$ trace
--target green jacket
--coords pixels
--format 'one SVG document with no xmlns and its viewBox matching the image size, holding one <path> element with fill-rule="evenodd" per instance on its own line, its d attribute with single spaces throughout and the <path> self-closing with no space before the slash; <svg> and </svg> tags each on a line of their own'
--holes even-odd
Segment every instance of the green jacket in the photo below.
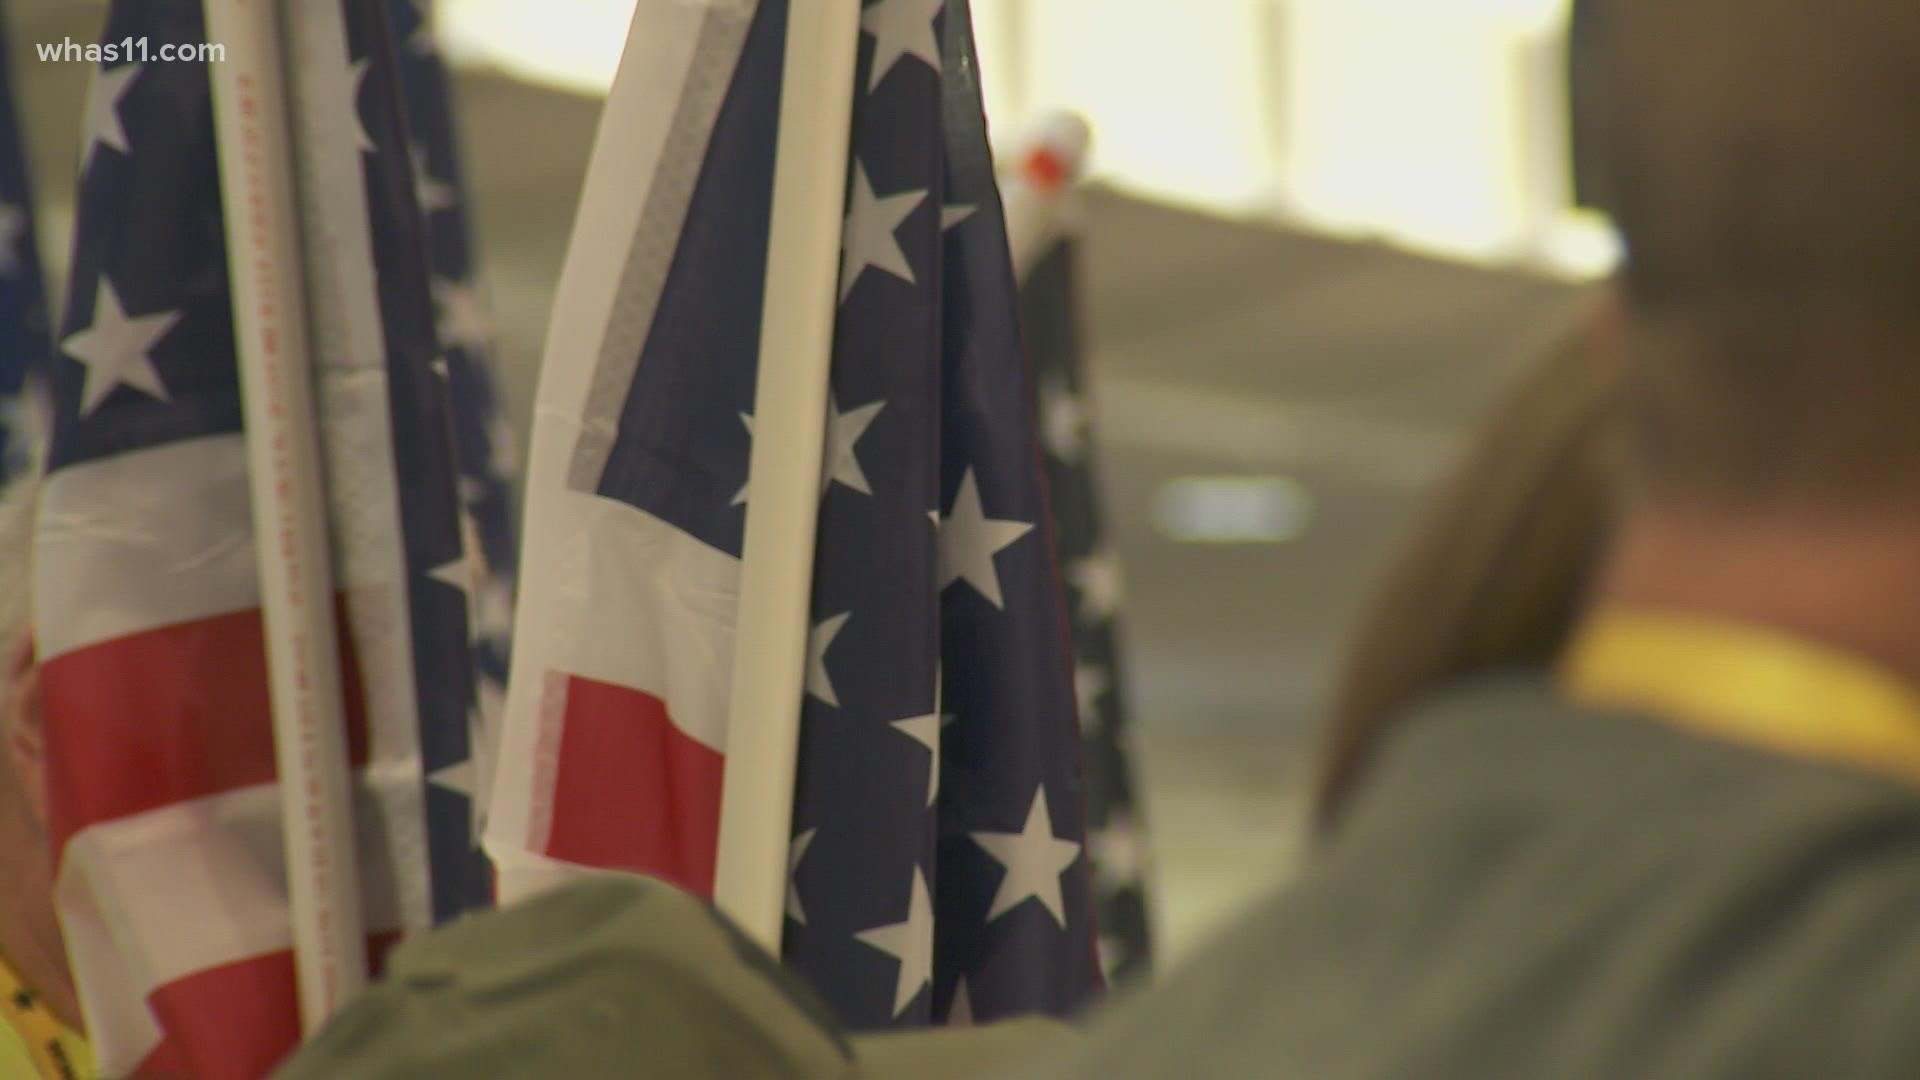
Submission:
<svg viewBox="0 0 1920 1080">
<path fill-rule="evenodd" d="M 1510 675 L 1460 689 L 1404 723 L 1303 875 L 1163 983 L 1121 1004 L 1090 1027 L 1082 1044 L 1014 1075 L 1047 1080 L 1207 1080 L 1213 1078 L 1556 1080 L 1920 1077 L 1920 793 L 1892 781 L 1690 736 L 1650 718 L 1590 711 L 1564 703 L 1543 678 Z"/>
<path fill-rule="evenodd" d="M 944 1080 L 995 1071 L 1004 1060 L 1031 1058 L 1035 1047 L 1063 1037 L 1064 1026 L 1040 1020 L 892 1036 L 848 1038 L 815 994 L 703 903 L 662 883 L 627 875 L 607 875 L 583 881 L 502 910 L 471 916 L 398 947 L 382 980 L 352 1002 L 274 1074 L 280 1080 L 761 1080 Z"/>
</svg>

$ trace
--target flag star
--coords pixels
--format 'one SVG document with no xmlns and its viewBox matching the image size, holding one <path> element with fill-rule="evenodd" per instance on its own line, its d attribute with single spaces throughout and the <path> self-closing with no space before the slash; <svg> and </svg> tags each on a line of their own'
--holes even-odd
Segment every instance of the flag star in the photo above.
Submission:
<svg viewBox="0 0 1920 1080">
<path fill-rule="evenodd" d="M 433 175 L 425 148 L 417 144 L 410 148 L 410 155 L 413 183 L 417 201 L 421 214 L 428 215 L 451 208 L 456 204 L 456 195 L 453 186 Z"/>
<path fill-rule="evenodd" d="M 944 7 L 945 0 L 880 0 L 862 12 L 862 31 L 875 37 L 875 51 L 867 90 L 871 92 L 900 60 L 909 55 L 921 59 L 938 74 L 942 68 L 941 52 L 932 23 Z"/>
<path fill-rule="evenodd" d="M 31 224 L 24 207 L 14 204 L 0 204 L 0 277 L 14 277 L 22 270 L 21 243 L 26 237 Z"/>
<path fill-rule="evenodd" d="M 475 607 L 480 584 L 486 577 L 485 560 L 479 546 L 477 521 L 471 514 L 461 511 L 459 515 L 461 538 L 460 551 L 454 558 L 429 570 L 428 577 L 452 588 L 461 594 L 467 620 L 467 633 L 470 642 L 478 640 L 478 628 Z"/>
<path fill-rule="evenodd" d="M 1083 617 L 1097 621 L 1111 618 L 1118 610 L 1124 597 L 1124 583 L 1118 558 L 1112 550 L 1101 550 L 1075 561 L 1069 569 L 1069 575 L 1080 595 L 1080 612 Z"/>
<path fill-rule="evenodd" d="M 512 585 L 494 574 L 483 572 L 479 583 L 473 592 L 473 635 L 478 641 L 502 643 L 510 640 L 514 606 L 514 598 Z"/>
<path fill-rule="evenodd" d="M 952 228 L 970 219 L 978 211 L 978 206 L 971 204 L 953 204 L 942 207 L 941 226 L 943 232 Z"/>
<path fill-rule="evenodd" d="M 492 336 L 491 322 L 486 307 L 475 285 L 446 278 L 435 278 L 432 283 L 432 292 L 438 309 L 437 330 L 440 345 L 445 348 L 458 347 L 473 350 L 485 348 Z"/>
<path fill-rule="evenodd" d="M 88 416 L 115 387 L 125 385 L 162 401 L 170 400 L 169 393 L 149 355 L 152 348 L 180 320 L 181 312 L 171 311 L 129 317 L 108 277 L 104 273 L 99 279 L 91 326 L 69 336 L 60 343 L 63 352 L 86 368 L 79 415 Z"/>
<path fill-rule="evenodd" d="M 477 784 L 477 771 L 473 757 L 469 757 L 444 767 L 429 774 L 428 779 L 431 784 L 472 799 L 475 797 Z"/>
<path fill-rule="evenodd" d="M 944 1022 L 948 1027 L 970 1026 L 974 1024 L 973 1011 L 965 977 L 961 976 L 956 981 L 955 987 Z"/>
<path fill-rule="evenodd" d="M 143 71 L 143 65 L 135 63 L 113 68 L 96 70 L 90 82 L 85 106 L 84 145 L 80 170 L 83 174 L 90 163 L 96 146 L 103 144 L 124 154 L 131 154 L 130 145 L 118 112 L 120 103 L 133 81 Z"/>
<path fill-rule="evenodd" d="M 464 550 L 459 556 L 428 571 L 429 577 L 453 588 L 463 594 L 464 598 L 470 603 L 473 595 L 475 576 L 472 553 Z"/>
<path fill-rule="evenodd" d="M 1049 452 L 1062 461 L 1070 463 L 1078 462 L 1084 453 L 1088 418 L 1083 403 L 1067 384 L 1065 379 L 1056 375 L 1048 378 L 1040 389 L 1040 418 L 1042 439 Z"/>
<path fill-rule="evenodd" d="M 871 488 L 856 454 L 856 446 L 877 414 L 884 408 L 884 401 L 870 403 L 845 412 L 839 410 L 836 399 L 830 391 L 829 414 L 822 463 L 821 489 L 823 496 L 836 481 L 864 494 L 872 495 Z M 746 505 L 749 497 L 750 481 L 743 483 L 730 502 L 731 506 Z M 751 439 L 754 429 L 753 417 L 745 412 L 738 414 Z"/>
<path fill-rule="evenodd" d="M 422 0 L 412 0 L 412 5 L 416 11 L 417 21 L 414 29 L 406 41 L 407 48 L 416 55 L 426 56 L 433 55 L 437 50 L 437 45 L 432 16 L 427 4 Z"/>
<path fill-rule="evenodd" d="M 744 481 L 730 502 L 730 506 L 741 506 L 747 503 L 751 481 L 750 474 L 748 479 Z M 753 416 L 741 411 L 738 415 L 741 422 L 748 434 L 750 443 L 753 435 Z"/>
<path fill-rule="evenodd" d="M 1086 663 L 1076 663 L 1074 669 L 1075 692 L 1083 729 L 1090 726 L 1098 715 L 1096 704 L 1112 687 L 1108 670 L 1102 665 Z"/>
<path fill-rule="evenodd" d="M 429 571 L 429 576 L 461 592 L 465 601 L 470 641 L 477 644 L 488 643 L 498 644 L 503 650 L 511 635 L 514 599 L 512 583 L 495 574 L 489 564 L 481 538 L 478 518 L 463 507 L 460 512 L 462 551 L 459 557 Z"/>
<path fill-rule="evenodd" d="M 937 797 L 940 775 L 940 731 L 942 727 L 942 719 L 936 703 L 935 712 L 894 721 L 891 726 L 903 734 L 924 746 L 929 752 L 927 799 L 926 806 L 933 806 Z"/>
<path fill-rule="evenodd" d="M 927 197 L 927 190 L 907 191 L 883 197 L 876 196 L 863 164 L 856 157 L 850 205 L 844 224 L 842 262 L 840 278 L 840 300 L 844 302 L 868 266 L 891 273 L 910 284 L 916 281 L 910 264 L 895 235 L 895 230 Z"/>
<path fill-rule="evenodd" d="M 813 628 L 809 638 L 809 653 L 806 692 L 837 708 L 840 704 L 825 663 L 825 655 L 835 639 L 850 618 L 851 612 L 844 612 L 824 620 Z"/>
<path fill-rule="evenodd" d="M 990 922 L 1030 899 L 1038 900 L 1064 930 L 1067 921 L 1060 877 L 1080 856 L 1081 844 L 1054 836 L 1043 784 L 1037 790 L 1031 809 L 1020 833 L 976 832 L 969 834 L 975 842 L 1004 867 L 1005 872 L 986 918 Z"/>
<path fill-rule="evenodd" d="M 800 864 L 804 859 L 810 845 L 816 837 L 818 828 L 805 831 L 792 839 L 789 855 L 789 876 L 786 903 L 786 916 L 799 925 L 808 925 L 795 878 Z"/>
<path fill-rule="evenodd" d="M 877 401 L 843 412 L 838 408 L 837 399 L 830 393 L 830 410 L 822 482 L 823 495 L 836 481 L 863 494 L 872 495 L 872 490 L 856 453 L 856 446 L 886 402 Z"/>
<path fill-rule="evenodd" d="M 460 503 L 470 510 L 478 506 L 491 496 L 492 488 L 487 477 L 468 474 L 459 476 L 456 480 Z"/>
<path fill-rule="evenodd" d="M 1097 880 L 1106 888 L 1114 888 L 1139 885 L 1144 879 L 1147 867 L 1147 858 L 1139 833 L 1128 815 L 1122 812 L 1115 814 L 1102 829 L 1094 830 L 1089 837 L 1089 857 Z"/>
<path fill-rule="evenodd" d="M 901 922 L 872 928 L 855 934 L 858 940 L 895 958 L 899 963 L 893 1015 L 897 1018 L 930 982 L 932 973 L 934 916 L 929 892 L 923 872 L 917 865 L 914 869 L 906 919 Z"/>
<path fill-rule="evenodd" d="M 351 61 L 343 56 L 344 65 L 334 69 L 323 69 L 319 77 L 328 81 L 327 88 L 343 102 L 344 114 L 352 122 L 355 145 L 361 152 L 371 152 L 377 149 L 366 129 L 359 105 L 360 95 L 369 66 L 369 59 Z"/>
<path fill-rule="evenodd" d="M 994 560 L 997 554 L 1030 532 L 1034 527 L 1031 522 L 991 519 L 985 515 L 974 470 L 970 467 L 965 473 L 951 508 L 940 522 L 938 547 L 939 587 L 943 590 L 954 582 L 964 580 L 998 609 L 1005 606 Z"/>
</svg>

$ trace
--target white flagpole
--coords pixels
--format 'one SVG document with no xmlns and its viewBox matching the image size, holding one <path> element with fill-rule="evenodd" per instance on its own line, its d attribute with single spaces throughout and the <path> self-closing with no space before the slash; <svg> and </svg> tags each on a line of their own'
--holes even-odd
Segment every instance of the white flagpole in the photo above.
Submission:
<svg viewBox="0 0 1920 1080">
<path fill-rule="evenodd" d="M 225 60 L 210 63 L 257 549 L 302 1029 L 311 1032 L 366 982 L 365 942 L 359 885 L 320 447 L 314 411 L 282 46 L 273 0 L 204 0 L 209 40 L 225 44 Z"/>
<path fill-rule="evenodd" d="M 777 954 L 783 929 L 795 766 L 807 655 L 809 611 L 848 158 L 860 11 L 860 0 L 789 0 L 785 49 L 738 610 L 713 900 L 755 940 Z"/>
</svg>

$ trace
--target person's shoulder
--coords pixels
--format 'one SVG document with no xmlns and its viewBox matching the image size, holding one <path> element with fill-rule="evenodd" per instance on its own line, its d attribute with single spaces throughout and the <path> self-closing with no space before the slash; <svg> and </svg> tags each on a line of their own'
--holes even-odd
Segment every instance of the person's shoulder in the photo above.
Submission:
<svg viewBox="0 0 1920 1080">
<path fill-rule="evenodd" d="M 853 1050 L 822 1000 L 711 906 L 667 883 L 627 874 L 597 873 L 497 910 L 470 915 L 399 946 L 381 981 L 358 996 L 274 1075 L 280 1079 L 490 1077 L 630 1076 L 635 1061 L 648 1061 L 661 1076 L 844 1077 L 853 1069 Z"/>
<path fill-rule="evenodd" d="M 1910 820 L 1890 823 L 1863 820 L 1851 835 L 1831 834 L 1819 848 L 1800 848 L 1774 878 L 1773 896 L 1757 889 L 1745 896 L 1733 896 L 1715 934 L 1694 938 L 1692 954 L 1678 958 L 1670 973 L 1679 986 L 1692 986 L 1701 1016 L 1702 1050 L 1770 1075 L 1838 1075 L 1892 1080 L 1920 1076 L 1920 841 Z"/>
<path fill-rule="evenodd" d="M 999 1074 L 1009 1080 L 1192 1080 L 1211 1077 L 1303 1077 L 1320 1075 L 1308 1064 L 1312 1049 L 1299 1040 L 1302 1032 L 1312 1025 L 1311 984 L 1319 962 L 1291 963 L 1300 932 L 1311 929 L 1293 903 L 1291 889 L 1281 888 L 1263 897 L 1224 930 L 1153 982 L 1120 991 L 1085 1021 L 1082 1039 L 1056 1044 L 1021 1068 Z"/>
</svg>

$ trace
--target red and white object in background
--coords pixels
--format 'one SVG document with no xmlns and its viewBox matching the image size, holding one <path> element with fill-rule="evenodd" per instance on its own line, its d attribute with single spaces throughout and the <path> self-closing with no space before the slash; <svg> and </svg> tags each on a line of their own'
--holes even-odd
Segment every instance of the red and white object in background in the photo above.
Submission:
<svg viewBox="0 0 1920 1080">
<path fill-rule="evenodd" d="M 1027 270 L 1049 247 L 1062 230 L 1069 207 L 1069 196 L 1085 171 L 1091 136 L 1087 123 L 1079 115 L 1061 111 L 1044 117 L 1016 146 L 1013 154 L 1002 162 L 1001 191 L 1010 245 L 1017 275 L 1024 277 Z"/>
</svg>

